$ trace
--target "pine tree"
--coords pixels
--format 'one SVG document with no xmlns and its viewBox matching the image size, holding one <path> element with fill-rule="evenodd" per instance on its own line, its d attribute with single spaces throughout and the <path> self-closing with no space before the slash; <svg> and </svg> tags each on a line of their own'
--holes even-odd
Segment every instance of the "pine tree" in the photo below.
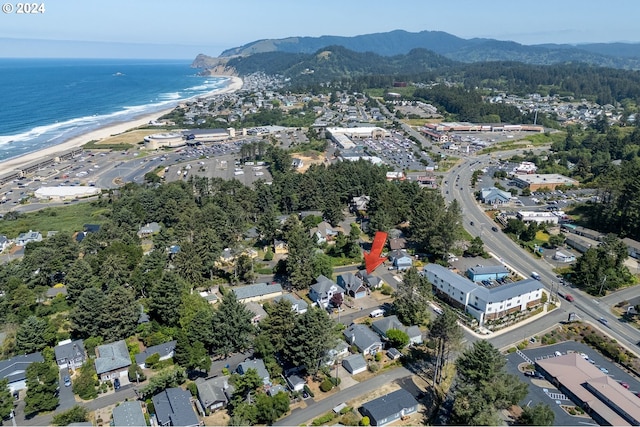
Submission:
<svg viewBox="0 0 640 427">
<path fill-rule="evenodd" d="M 0 382 L 0 420 L 5 419 L 10 415 L 13 410 L 14 406 L 13 407 L 14 400 L 10 390 L 8 386 L 8 380 L 3 378 Z"/>
<path fill-rule="evenodd" d="M 180 315 L 181 300 L 185 287 L 184 282 L 175 274 L 168 272 L 163 272 L 161 279 L 153 286 L 149 292 L 149 311 L 151 318 L 166 326 L 175 326 L 178 322 Z"/>
<path fill-rule="evenodd" d="M 225 294 L 214 313 L 212 326 L 213 330 L 213 340 L 215 344 L 214 353 L 226 357 L 232 353 L 246 350 L 250 345 L 250 338 L 254 332 L 254 328 L 251 322 L 253 315 L 244 305 L 238 302 L 234 292 L 230 291 Z"/>
<path fill-rule="evenodd" d="M 32 414 L 44 411 L 50 411 L 56 408 L 58 404 L 57 390 L 58 384 L 58 371 L 57 366 L 46 362 L 34 362 L 27 367 L 26 378 L 27 393 L 25 399 L 25 414 Z"/>
<path fill-rule="evenodd" d="M 403 324 L 408 325 L 421 325 L 426 323 L 429 318 L 428 302 L 432 299 L 431 285 L 425 277 L 419 274 L 416 268 L 412 266 L 405 274 L 402 282 L 397 286 L 396 297 L 393 304 L 393 310 Z"/>
</svg>

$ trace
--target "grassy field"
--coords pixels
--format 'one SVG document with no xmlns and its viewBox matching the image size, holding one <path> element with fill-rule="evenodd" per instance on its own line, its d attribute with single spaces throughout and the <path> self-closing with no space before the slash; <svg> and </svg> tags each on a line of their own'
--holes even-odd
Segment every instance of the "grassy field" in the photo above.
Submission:
<svg viewBox="0 0 640 427">
<path fill-rule="evenodd" d="M 109 209 L 105 208 L 98 208 L 89 203 L 77 203 L 77 204 L 60 207 L 47 208 L 43 210 L 22 215 L 19 219 L 10 221 L 4 220 L 0 221 L 0 235 L 5 235 L 9 238 L 14 238 L 23 232 L 28 232 L 29 230 L 38 231 L 44 235 L 49 231 L 62 231 L 73 232 L 82 230 L 85 223 L 100 224 L 106 220 L 105 216 Z"/>
</svg>

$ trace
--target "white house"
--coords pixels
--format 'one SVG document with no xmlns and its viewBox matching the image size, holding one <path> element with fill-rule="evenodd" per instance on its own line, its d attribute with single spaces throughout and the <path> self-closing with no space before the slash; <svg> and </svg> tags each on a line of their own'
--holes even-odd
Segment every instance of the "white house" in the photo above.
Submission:
<svg viewBox="0 0 640 427">
<path fill-rule="evenodd" d="M 316 279 L 316 283 L 310 287 L 309 295 L 310 299 L 318 304 L 318 306 L 327 307 L 331 299 L 334 295 L 338 293 L 342 293 L 342 289 L 334 282 L 323 275 L 321 275 Z"/>
</svg>

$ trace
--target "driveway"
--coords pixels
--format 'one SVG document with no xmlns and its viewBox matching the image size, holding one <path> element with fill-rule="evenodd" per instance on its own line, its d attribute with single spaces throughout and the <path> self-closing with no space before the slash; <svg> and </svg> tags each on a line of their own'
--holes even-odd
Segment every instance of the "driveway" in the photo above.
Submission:
<svg viewBox="0 0 640 427">
<path fill-rule="evenodd" d="M 76 404 L 75 396 L 72 390 L 72 386 L 64 386 L 64 376 L 69 375 L 67 367 L 59 369 L 59 405 L 56 411 L 62 411 L 68 409 L 72 407 Z"/>
</svg>

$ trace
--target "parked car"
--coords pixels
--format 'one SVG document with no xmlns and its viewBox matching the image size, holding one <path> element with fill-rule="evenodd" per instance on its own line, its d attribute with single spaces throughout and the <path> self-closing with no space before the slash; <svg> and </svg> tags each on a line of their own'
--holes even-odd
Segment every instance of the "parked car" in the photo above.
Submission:
<svg viewBox="0 0 640 427">
<path fill-rule="evenodd" d="M 491 231 L 498 232 L 498 228 L 495 226 L 494 225 L 491 229 L 493 230 Z"/>
<path fill-rule="evenodd" d="M 113 383 L 114 387 L 115 390 L 119 390 L 121 385 L 120 380 L 117 378 L 115 378 Z"/>
<path fill-rule="evenodd" d="M 69 376 L 67 375 L 68 376 L 64 376 L 64 385 L 67 387 L 72 385 L 71 380 Z"/>
</svg>

